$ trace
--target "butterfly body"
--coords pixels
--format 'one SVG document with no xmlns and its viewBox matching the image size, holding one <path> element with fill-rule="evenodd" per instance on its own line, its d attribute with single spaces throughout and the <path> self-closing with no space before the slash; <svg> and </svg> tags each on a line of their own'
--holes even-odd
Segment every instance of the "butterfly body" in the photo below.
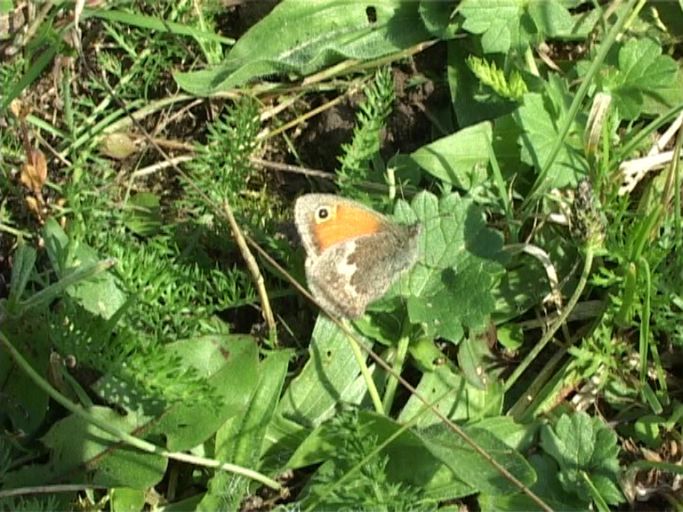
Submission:
<svg viewBox="0 0 683 512">
<path fill-rule="evenodd" d="M 400 225 L 358 202 L 326 194 L 306 194 L 297 200 L 295 206 L 295 222 L 307 255 L 305 267 L 309 289 L 318 302 L 329 312 L 339 317 L 356 318 L 362 315 L 369 303 L 381 297 L 401 274 L 412 267 L 417 259 L 417 241 L 420 231 L 420 224 Z"/>
</svg>

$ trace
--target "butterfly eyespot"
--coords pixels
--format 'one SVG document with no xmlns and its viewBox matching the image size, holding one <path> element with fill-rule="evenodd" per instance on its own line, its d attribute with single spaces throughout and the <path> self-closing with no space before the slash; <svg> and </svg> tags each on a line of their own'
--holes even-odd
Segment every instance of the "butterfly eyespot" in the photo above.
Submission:
<svg viewBox="0 0 683 512">
<path fill-rule="evenodd" d="M 319 223 L 328 220 L 333 217 L 333 212 L 332 207 L 326 206 L 321 206 L 316 210 L 315 215 L 315 220 Z"/>
</svg>

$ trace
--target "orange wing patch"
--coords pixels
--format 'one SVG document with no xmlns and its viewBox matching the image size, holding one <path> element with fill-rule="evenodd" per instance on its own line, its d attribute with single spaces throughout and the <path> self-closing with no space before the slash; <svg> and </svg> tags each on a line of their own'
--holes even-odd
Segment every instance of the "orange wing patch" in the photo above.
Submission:
<svg viewBox="0 0 683 512">
<path fill-rule="evenodd" d="M 313 237 L 320 251 L 321 252 L 338 243 L 344 242 L 359 236 L 377 233 L 380 229 L 383 223 L 382 217 L 376 213 L 344 204 L 339 204 L 336 209 L 336 215 L 325 221 L 312 225 Z"/>
</svg>

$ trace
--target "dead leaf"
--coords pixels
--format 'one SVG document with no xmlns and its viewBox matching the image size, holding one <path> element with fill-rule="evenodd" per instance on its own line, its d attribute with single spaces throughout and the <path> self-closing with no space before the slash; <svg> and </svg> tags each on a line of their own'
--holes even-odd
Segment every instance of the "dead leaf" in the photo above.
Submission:
<svg viewBox="0 0 683 512">
<path fill-rule="evenodd" d="M 42 188 L 44 185 L 47 178 L 47 164 L 44 154 L 38 149 L 31 149 L 29 157 L 29 161 L 23 164 L 20 179 L 21 183 L 31 190 L 36 197 L 42 197 Z"/>
</svg>

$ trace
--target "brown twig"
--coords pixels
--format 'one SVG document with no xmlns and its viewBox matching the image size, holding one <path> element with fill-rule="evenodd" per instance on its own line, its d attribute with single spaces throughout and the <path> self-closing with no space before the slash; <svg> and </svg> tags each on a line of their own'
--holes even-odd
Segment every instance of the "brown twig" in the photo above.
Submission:
<svg viewBox="0 0 683 512">
<path fill-rule="evenodd" d="M 229 223 L 233 236 L 251 274 L 258 292 L 260 298 L 262 309 L 262 313 L 269 330 L 269 337 L 272 342 L 276 344 L 277 334 L 275 321 L 265 287 L 265 282 L 256 261 L 234 216 L 228 201 L 223 201 L 223 210 Z"/>
</svg>

